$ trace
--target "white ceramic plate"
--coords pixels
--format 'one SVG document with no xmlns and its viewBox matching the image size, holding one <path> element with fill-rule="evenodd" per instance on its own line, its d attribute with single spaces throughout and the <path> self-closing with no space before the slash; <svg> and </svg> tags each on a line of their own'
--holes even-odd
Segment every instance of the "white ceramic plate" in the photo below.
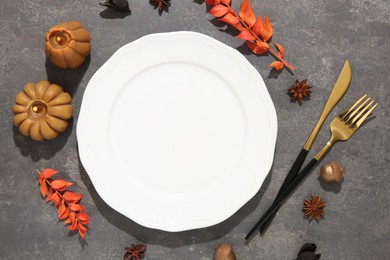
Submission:
<svg viewBox="0 0 390 260">
<path fill-rule="evenodd" d="M 90 81 L 84 95 L 77 127 L 77 133 L 80 158 L 98 193 L 109 206 L 143 226 L 169 231 L 181 231 L 205 227 L 219 223 L 231 216 L 258 192 L 272 165 L 277 132 L 277 122 L 275 110 L 262 78 L 252 65 L 237 51 L 210 37 L 195 32 L 172 32 L 145 36 L 119 49 L 96 73 Z"/>
</svg>

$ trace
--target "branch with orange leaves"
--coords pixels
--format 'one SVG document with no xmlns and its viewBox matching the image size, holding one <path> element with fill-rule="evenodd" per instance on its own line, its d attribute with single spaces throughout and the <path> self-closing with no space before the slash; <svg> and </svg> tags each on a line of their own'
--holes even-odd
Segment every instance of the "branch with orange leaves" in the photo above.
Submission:
<svg viewBox="0 0 390 260">
<path fill-rule="evenodd" d="M 279 44 L 275 42 L 274 45 L 278 51 L 276 51 L 268 44 L 273 34 L 273 28 L 267 16 L 263 19 L 261 15 L 256 21 L 256 19 L 249 0 L 243 0 L 240 6 L 239 16 L 231 6 L 231 0 L 205 0 L 206 4 L 212 7 L 209 12 L 212 15 L 221 21 L 226 23 L 241 32 L 236 37 L 240 39 L 245 40 L 247 45 L 254 54 L 263 54 L 269 52 L 276 60 L 269 65 L 277 70 L 281 70 L 285 67 L 289 69 L 291 73 L 296 69 L 284 60 L 284 48 Z"/>
<path fill-rule="evenodd" d="M 90 217 L 85 213 L 85 208 L 79 204 L 82 197 L 82 194 L 69 191 L 65 189 L 73 184 L 60 179 L 54 180 L 50 178 L 55 174 L 59 172 L 52 169 L 45 169 L 42 173 L 37 170 L 38 176 L 38 180 L 40 187 L 40 192 L 43 198 L 46 198 L 46 202 L 52 201 L 54 206 L 54 207 L 58 208 L 58 219 L 65 220 L 64 224 L 69 224 L 68 229 L 72 231 L 77 230 L 81 239 L 84 239 L 85 235 L 85 231 L 89 230 L 85 227 L 89 224 Z"/>
</svg>

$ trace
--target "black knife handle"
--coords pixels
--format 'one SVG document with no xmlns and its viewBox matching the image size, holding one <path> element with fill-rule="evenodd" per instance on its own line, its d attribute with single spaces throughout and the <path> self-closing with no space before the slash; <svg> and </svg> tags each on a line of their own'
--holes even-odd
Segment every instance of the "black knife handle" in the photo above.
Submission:
<svg viewBox="0 0 390 260">
<path fill-rule="evenodd" d="M 318 162 L 317 161 L 314 157 L 306 166 L 297 176 L 288 186 L 265 213 L 245 237 L 245 240 L 248 240 L 259 227 L 263 225 L 265 221 L 269 219 L 271 215 L 275 214 L 279 208 L 282 204 L 287 198 L 296 188 L 305 177 L 309 174 L 316 164 Z"/>
<path fill-rule="evenodd" d="M 308 151 L 304 149 L 302 149 L 291 168 L 286 177 L 274 201 L 275 202 L 280 196 L 286 188 L 295 178 L 298 174 L 308 153 Z M 271 215 L 268 220 L 264 222 L 264 223 L 260 228 L 260 233 L 263 233 L 272 221 L 275 215 L 276 214 Z"/>
</svg>

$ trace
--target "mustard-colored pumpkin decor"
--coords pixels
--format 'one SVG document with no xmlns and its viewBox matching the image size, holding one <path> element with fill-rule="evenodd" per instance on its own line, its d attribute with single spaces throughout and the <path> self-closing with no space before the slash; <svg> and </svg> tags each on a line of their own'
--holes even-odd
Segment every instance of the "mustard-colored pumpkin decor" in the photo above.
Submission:
<svg viewBox="0 0 390 260">
<path fill-rule="evenodd" d="M 90 35 L 88 31 L 84 28 L 80 22 L 74 21 L 69 21 L 51 27 L 47 32 L 45 38 L 46 42 L 45 46 L 45 50 L 46 56 L 50 59 L 52 63 L 58 67 L 63 68 L 76 68 L 80 66 L 85 60 L 85 59 L 89 54 L 91 49 L 90 44 Z"/>
<path fill-rule="evenodd" d="M 71 103 L 72 99 L 70 95 L 62 89 L 59 85 L 51 84 L 46 80 L 42 80 L 36 84 L 32 83 L 28 83 L 24 86 L 24 90 L 15 96 L 15 104 L 12 108 L 14 115 L 13 122 L 15 126 L 19 128 L 20 133 L 33 139 L 39 141 L 45 139 L 49 140 L 57 137 L 58 133 L 64 131 L 68 125 L 68 119 L 72 118 L 73 109 Z"/>
</svg>

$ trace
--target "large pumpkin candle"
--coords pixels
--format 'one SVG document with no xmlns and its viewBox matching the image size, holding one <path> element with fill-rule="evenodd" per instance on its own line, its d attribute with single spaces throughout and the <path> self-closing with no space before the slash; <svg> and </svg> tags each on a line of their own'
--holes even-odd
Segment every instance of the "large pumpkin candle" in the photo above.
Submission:
<svg viewBox="0 0 390 260">
<path fill-rule="evenodd" d="M 44 139 L 50 140 L 57 137 L 58 133 L 64 131 L 68 125 L 68 119 L 72 118 L 73 109 L 71 104 L 72 98 L 68 93 L 64 92 L 62 88 L 55 84 L 50 84 L 48 81 L 44 80 L 36 84 L 32 83 L 25 84 L 23 91 L 18 93 L 15 98 L 15 104 L 12 108 L 14 115 L 13 121 L 15 126 L 18 127 L 22 135 L 29 136 L 35 140 L 40 141 Z"/>
<path fill-rule="evenodd" d="M 47 31 L 45 39 L 46 40 L 45 49 L 46 56 L 50 59 L 52 63 L 58 67 L 63 68 L 76 68 L 80 66 L 85 60 L 85 58 L 89 55 L 91 47 L 90 46 L 90 34 L 79 22 L 75 21 L 69 21 L 71 22 L 66 22 L 53 26 Z"/>
</svg>

